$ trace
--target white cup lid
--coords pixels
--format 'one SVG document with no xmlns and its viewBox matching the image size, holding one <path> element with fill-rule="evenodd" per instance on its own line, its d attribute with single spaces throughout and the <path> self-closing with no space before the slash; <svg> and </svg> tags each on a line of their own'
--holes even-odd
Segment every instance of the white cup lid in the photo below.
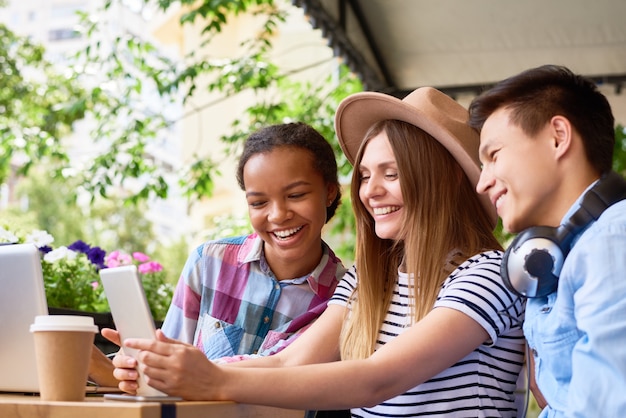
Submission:
<svg viewBox="0 0 626 418">
<path fill-rule="evenodd" d="M 30 332 L 47 331 L 65 331 L 88 332 L 98 333 L 98 328 L 94 323 L 93 318 L 88 316 L 70 315 L 41 315 L 35 317 L 34 323 L 30 327 Z"/>
</svg>

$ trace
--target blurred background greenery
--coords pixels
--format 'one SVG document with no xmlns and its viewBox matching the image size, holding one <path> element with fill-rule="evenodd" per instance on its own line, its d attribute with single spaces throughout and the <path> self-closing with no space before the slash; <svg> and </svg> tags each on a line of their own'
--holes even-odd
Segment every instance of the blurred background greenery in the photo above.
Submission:
<svg viewBox="0 0 626 418">
<path fill-rule="evenodd" d="M 318 129 L 334 146 L 344 181 L 349 179 L 351 168 L 339 148 L 333 128 L 334 109 L 345 96 L 363 89 L 358 77 L 345 67 L 317 83 L 296 81 L 272 61 L 272 38 L 275 28 L 285 21 L 287 0 L 244 0 L 235 2 L 227 0 L 181 0 L 187 9 L 178 24 L 206 36 L 207 43 L 236 15 L 253 11 L 266 15 L 264 30 L 242 43 L 249 46 L 245 53 L 219 65 L 190 55 L 182 63 L 174 63 L 159 54 L 154 46 L 130 35 L 116 39 L 115 47 L 110 54 L 98 54 L 98 20 L 85 13 L 82 18 L 82 31 L 94 41 L 76 55 L 74 65 L 61 71 L 46 58 L 44 48 L 0 25 L 0 180 L 0 184 L 15 176 L 19 178 L 14 205 L 0 211 L 0 223 L 14 230 L 44 229 L 55 237 L 55 245 L 66 245 L 78 239 L 103 248 L 145 252 L 164 266 L 168 281 L 175 284 L 192 245 L 190 237 L 184 236 L 173 242 L 164 242 L 144 214 L 155 200 L 167 197 L 169 189 L 162 172 L 145 157 L 146 148 L 170 123 L 163 114 L 141 114 L 137 102 L 129 100 L 142 90 L 153 89 L 165 100 L 181 97 L 186 101 L 198 88 L 219 92 L 224 98 L 243 92 L 272 91 L 271 101 L 258 99 L 241 115 L 234 115 L 231 132 L 221 138 L 235 157 L 249 133 L 262 126 L 292 120 L 303 121 Z M 68 170 L 70 159 L 63 139 L 76 123 L 88 118 L 97 122 L 92 138 L 106 144 L 92 165 L 79 172 Z M 200 158 L 185 167 L 178 180 L 188 204 L 211 197 L 214 181 L 219 174 L 216 161 Z M 325 238 L 347 265 L 352 264 L 354 248 L 354 223 L 347 188 L 339 212 L 325 230 Z M 247 218 L 226 213 L 197 228 L 202 234 L 195 241 L 250 232 Z M 104 75 L 112 80 L 121 80 L 126 89 L 115 96 L 100 86 L 88 86 L 80 83 L 86 63 L 100 65 Z M 622 175 L 626 174 L 626 130 L 619 124 L 616 128 L 614 169 Z M 115 189 L 119 179 L 149 179 L 140 189 L 121 194 Z M 503 232 L 500 223 L 495 232 L 505 247 L 512 237 Z M 164 12 L 178 2 L 172 0 L 154 0 Z M 536 416 L 539 410 L 531 397 L 527 416 Z M 119 153 L 122 148 L 126 154 L 126 162 L 120 163 Z M 116 1 L 103 1 L 103 8 L 110 8 Z M 42 77 L 27 77 L 34 72 Z"/>
</svg>

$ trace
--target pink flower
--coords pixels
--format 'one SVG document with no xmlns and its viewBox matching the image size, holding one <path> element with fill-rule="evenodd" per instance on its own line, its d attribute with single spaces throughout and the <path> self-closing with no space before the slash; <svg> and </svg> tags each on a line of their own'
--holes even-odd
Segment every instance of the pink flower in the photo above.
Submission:
<svg viewBox="0 0 626 418">
<path fill-rule="evenodd" d="M 106 265 L 109 267 L 116 267 L 126 265 L 132 265 L 132 260 L 131 256 L 125 253 L 118 250 L 110 252 L 106 259 Z"/>
<path fill-rule="evenodd" d="M 92 283 L 91 281 L 91 285 L 94 291 L 95 290 L 98 288 L 99 284 L 97 281 L 93 281 Z"/>
<path fill-rule="evenodd" d="M 120 251 L 118 250 L 116 250 L 109 253 L 106 258 L 107 260 L 107 265 L 109 261 L 110 260 L 117 260 L 118 256 L 119 258 Z"/>
<path fill-rule="evenodd" d="M 117 259 L 107 258 L 106 265 L 110 268 L 117 267 L 121 265 L 121 264 Z"/>
<path fill-rule="evenodd" d="M 162 271 L 163 269 L 162 265 L 157 262 L 151 261 L 149 262 L 143 263 L 138 266 L 138 269 L 139 273 L 143 274 L 154 273 Z"/>
<path fill-rule="evenodd" d="M 150 257 L 143 253 L 139 252 L 133 252 L 132 256 L 133 256 L 134 259 L 141 263 L 144 263 L 150 261 Z"/>
</svg>

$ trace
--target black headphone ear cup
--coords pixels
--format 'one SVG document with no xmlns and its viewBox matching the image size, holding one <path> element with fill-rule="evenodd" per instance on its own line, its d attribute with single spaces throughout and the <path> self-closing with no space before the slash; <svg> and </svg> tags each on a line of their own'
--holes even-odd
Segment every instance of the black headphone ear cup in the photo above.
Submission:
<svg viewBox="0 0 626 418">
<path fill-rule="evenodd" d="M 543 226 L 537 226 L 523 231 L 514 239 L 505 252 L 501 266 L 501 275 L 506 286 L 513 292 L 522 297 L 542 297 L 556 290 L 559 274 L 561 270 L 565 256 L 557 237 L 557 229 Z"/>
<path fill-rule="evenodd" d="M 573 239 L 591 223 L 598 219 L 604 210 L 615 203 L 626 198 L 626 181 L 618 174 L 614 172 L 608 172 L 585 193 L 578 209 L 558 228 L 542 226 L 533 227 L 523 231 L 516 237 L 505 252 L 501 266 L 501 275 L 506 286 L 513 292 L 522 297 L 543 297 L 555 291 L 557 287 L 559 275 Z"/>
</svg>

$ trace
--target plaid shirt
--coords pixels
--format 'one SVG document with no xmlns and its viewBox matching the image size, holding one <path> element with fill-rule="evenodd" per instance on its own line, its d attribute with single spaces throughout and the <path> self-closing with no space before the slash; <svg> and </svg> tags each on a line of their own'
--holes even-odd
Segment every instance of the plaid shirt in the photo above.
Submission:
<svg viewBox="0 0 626 418">
<path fill-rule="evenodd" d="M 323 256 L 315 270 L 309 275 L 291 280 L 277 281 L 265 260 L 262 240 L 254 234 L 206 242 L 198 247 L 189 257 L 181 274 L 173 299 L 162 328 L 165 335 L 196 346 L 202 350 L 209 359 L 256 354 L 269 355 L 280 351 L 305 330 L 326 308 L 328 299 L 333 295 L 334 289 L 346 270 L 327 244 L 323 243 Z"/>
</svg>

